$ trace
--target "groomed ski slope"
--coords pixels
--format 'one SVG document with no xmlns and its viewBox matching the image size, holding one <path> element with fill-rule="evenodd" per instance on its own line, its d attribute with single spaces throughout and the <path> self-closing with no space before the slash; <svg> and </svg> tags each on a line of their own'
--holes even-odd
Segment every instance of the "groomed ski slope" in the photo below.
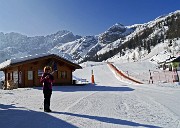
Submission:
<svg viewBox="0 0 180 128">
<path fill-rule="evenodd" d="M 30 128 L 34 127 L 43 128 L 74 128 L 78 127 L 83 128 L 125 128 L 134 127 L 157 128 L 161 127 L 168 128 L 175 128 L 179 127 L 180 112 L 179 108 L 180 104 L 180 88 L 163 87 L 146 85 L 131 84 L 119 81 L 110 70 L 106 63 L 92 63 L 86 66 L 81 70 L 74 71 L 74 76 L 81 78 L 86 78 L 89 82 L 91 79 L 91 71 L 93 68 L 96 84 L 94 85 L 90 84 L 85 86 L 64 86 L 54 87 L 52 96 L 51 105 L 52 113 L 44 113 L 42 109 L 43 96 L 41 88 L 29 88 L 10 90 L 0 90 L 0 124 L 2 128 Z"/>
</svg>

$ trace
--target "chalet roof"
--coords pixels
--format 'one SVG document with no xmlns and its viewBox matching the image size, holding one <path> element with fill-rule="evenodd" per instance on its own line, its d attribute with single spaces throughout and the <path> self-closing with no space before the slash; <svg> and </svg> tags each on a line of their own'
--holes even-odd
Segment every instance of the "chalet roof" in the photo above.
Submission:
<svg viewBox="0 0 180 128">
<path fill-rule="evenodd" d="M 171 62 L 180 62 L 180 56 L 178 57 Z"/>
<path fill-rule="evenodd" d="M 0 70 L 2 70 L 8 67 L 23 63 L 25 62 L 34 61 L 41 58 L 41 59 L 49 57 L 53 57 L 57 59 L 59 59 L 73 66 L 74 67 L 76 68 L 74 69 L 79 69 L 83 68 L 81 66 L 70 61 L 63 58 L 58 55 L 47 53 L 41 53 L 43 54 L 39 54 L 31 55 L 19 58 L 15 58 L 7 60 L 1 63 L 0 64 Z"/>
<path fill-rule="evenodd" d="M 180 56 L 178 57 L 171 57 L 165 60 L 166 61 L 159 62 L 159 64 L 169 63 L 174 62 L 180 62 Z"/>
</svg>

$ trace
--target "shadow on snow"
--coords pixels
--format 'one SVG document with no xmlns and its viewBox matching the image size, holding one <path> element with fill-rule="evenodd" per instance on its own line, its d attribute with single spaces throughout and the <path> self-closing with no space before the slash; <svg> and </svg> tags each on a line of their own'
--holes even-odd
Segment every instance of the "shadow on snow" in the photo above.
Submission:
<svg viewBox="0 0 180 128">
<path fill-rule="evenodd" d="M 131 126 L 135 127 L 139 127 L 142 126 L 140 127 L 155 128 L 160 128 L 160 127 L 152 125 L 150 125 L 142 124 L 130 121 L 118 119 L 106 117 L 93 116 L 89 115 L 85 115 L 77 114 L 66 112 L 51 112 L 57 114 L 61 114 L 73 116 L 84 118 L 90 119 L 102 122 L 114 124 L 123 125 Z"/>
<path fill-rule="evenodd" d="M 0 104 L 0 124 L 2 128 L 62 128 L 77 128 L 77 127 L 69 123 L 43 112 L 39 112 L 30 110 L 25 109 L 27 108 L 19 107 L 15 107 L 14 104 L 8 105 Z M 23 109 L 25 110 L 22 110 Z"/>
<path fill-rule="evenodd" d="M 122 86 L 122 84 L 120 87 L 116 86 L 115 87 L 111 86 L 101 86 L 94 84 L 86 84 L 88 85 L 78 86 L 55 86 L 53 87 L 53 91 L 69 92 L 85 91 L 131 91 L 135 90 L 131 88 L 126 86 L 127 85 Z M 42 88 L 36 87 L 33 89 L 37 89 L 42 90 Z"/>
</svg>

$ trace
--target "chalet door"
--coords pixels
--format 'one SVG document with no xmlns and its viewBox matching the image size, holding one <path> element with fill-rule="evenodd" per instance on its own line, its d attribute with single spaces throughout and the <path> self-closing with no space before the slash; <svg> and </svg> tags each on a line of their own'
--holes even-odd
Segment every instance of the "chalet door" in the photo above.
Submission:
<svg viewBox="0 0 180 128">
<path fill-rule="evenodd" d="M 19 71 L 18 76 L 19 74 L 18 79 L 18 87 L 23 87 L 22 82 L 22 78 L 23 80 L 22 75 L 22 71 Z"/>
<path fill-rule="evenodd" d="M 34 79 L 34 75 L 33 71 L 29 70 L 28 72 L 27 70 L 27 85 L 28 87 L 32 87 L 34 83 L 33 80 L 34 82 L 33 77 Z"/>
<path fill-rule="evenodd" d="M 36 82 L 37 80 L 36 75 L 37 77 L 36 72 L 37 71 L 33 71 L 33 85 L 36 86 Z"/>
</svg>

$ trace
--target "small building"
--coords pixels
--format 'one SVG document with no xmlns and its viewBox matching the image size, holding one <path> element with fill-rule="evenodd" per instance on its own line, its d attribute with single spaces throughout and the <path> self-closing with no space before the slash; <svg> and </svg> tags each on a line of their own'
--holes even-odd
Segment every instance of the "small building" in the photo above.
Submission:
<svg viewBox="0 0 180 128">
<path fill-rule="evenodd" d="M 10 89 L 17 88 L 31 87 L 42 86 L 41 82 L 40 84 L 40 79 L 43 73 L 43 70 L 44 66 L 51 66 L 53 71 L 55 71 L 53 75 L 55 80 L 55 85 L 71 85 L 73 80 L 72 79 L 72 72 L 76 70 L 76 69 L 80 69 L 83 68 L 79 65 L 65 59 L 57 55 L 53 54 L 49 54 L 45 53 L 47 54 L 41 54 L 32 56 L 28 56 L 21 58 L 17 59 L 13 59 L 7 60 L 4 62 L 0 64 L 0 71 L 3 71 L 5 75 L 5 79 L 4 84 L 7 89 L 10 88 Z"/>
<path fill-rule="evenodd" d="M 171 71 L 175 69 L 180 70 L 180 56 L 178 57 L 171 57 L 168 59 L 162 62 L 160 62 L 158 63 L 161 69 L 162 68 L 164 70 L 169 69 L 167 70 Z"/>
</svg>

